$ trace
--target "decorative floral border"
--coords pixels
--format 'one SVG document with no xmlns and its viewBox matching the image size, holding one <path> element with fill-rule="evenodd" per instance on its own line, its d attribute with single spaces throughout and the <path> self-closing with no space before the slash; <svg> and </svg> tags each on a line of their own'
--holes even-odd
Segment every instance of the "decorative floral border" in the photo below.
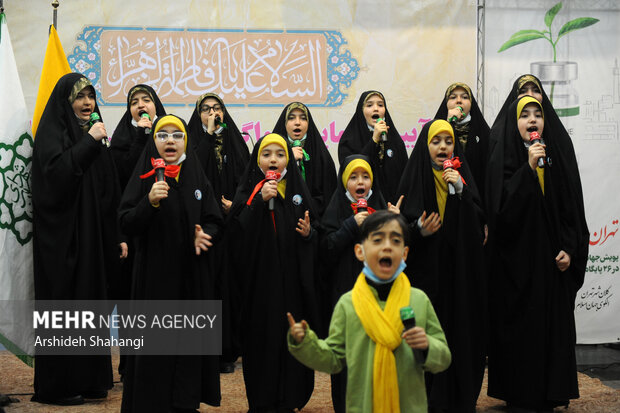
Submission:
<svg viewBox="0 0 620 413">
<path fill-rule="evenodd" d="M 358 62 L 346 48 L 341 54 L 341 47 L 348 43 L 339 31 L 306 31 L 300 30 L 291 32 L 298 33 L 310 32 L 323 34 L 326 38 L 328 55 L 326 72 L 328 81 L 327 90 L 328 96 L 323 104 L 315 104 L 310 106 L 329 107 L 341 106 L 348 95 L 344 91 L 351 86 L 353 80 L 357 78 L 360 68 Z M 101 46 L 100 39 L 103 30 L 145 30 L 145 28 L 135 27 L 91 26 L 86 26 L 77 38 L 78 44 L 68 56 L 68 61 L 72 70 L 83 74 L 92 82 L 97 92 L 97 100 L 99 105 L 118 105 L 104 102 L 101 96 L 101 55 L 100 50 Z M 252 104 L 253 108 L 263 106 L 262 104 Z M 272 106 L 274 105 L 265 103 L 264 106 Z"/>
</svg>

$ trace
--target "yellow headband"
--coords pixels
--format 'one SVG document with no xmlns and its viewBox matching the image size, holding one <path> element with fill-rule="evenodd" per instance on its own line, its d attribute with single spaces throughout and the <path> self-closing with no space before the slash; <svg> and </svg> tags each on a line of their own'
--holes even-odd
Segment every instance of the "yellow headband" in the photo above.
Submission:
<svg viewBox="0 0 620 413">
<path fill-rule="evenodd" d="M 342 181 L 346 190 L 348 180 L 353 171 L 359 168 L 361 168 L 368 173 L 372 183 L 373 177 L 372 169 L 367 161 L 362 159 L 358 158 L 351 161 L 346 167 L 343 173 L 342 177 Z"/>
<path fill-rule="evenodd" d="M 427 140 L 427 145 L 437 135 L 442 132 L 447 132 L 454 140 L 454 134 L 453 129 L 449 122 L 440 119 L 434 121 L 431 125 L 429 129 Z"/>
<path fill-rule="evenodd" d="M 522 112 L 524 108 L 527 104 L 534 103 L 539 106 L 544 120 L 544 111 L 539 101 L 534 98 L 530 96 L 523 96 L 519 101 L 517 107 L 517 119 L 519 119 Z"/>
<path fill-rule="evenodd" d="M 469 95 L 470 99 L 472 99 L 473 98 L 471 90 L 467 84 L 457 82 L 452 84 L 448 87 L 446 91 L 445 98 L 447 99 L 452 92 L 457 88 L 463 88 Z"/>
<path fill-rule="evenodd" d="M 277 144 L 281 146 L 284 150 L 286 155 L 287 165 L 289 160 L 287 141 L 285 141 L 283 137 L 275 133 L 270 133 L 272 134 L 267 135 L 260 140 L 259 152 L 258 153 L 259 155 L 257 159 L 257 163 L 258 163 L 260 167 L 260 155 L 266 146 L 272 144 Z"/>
<path fill-rule="evenodd" d="M 184 151 L 187 146 L 187 132 L 184 126 L 182 121 L 177 117 L 173 115 L 166 115 L 161 118 L 159 118 L 154 130 L 153 131 L 153 139 L 156 140 L 156 133 L 160 130 L 165 126 L 170 125 L 174 126 L 185 134 L 184 145 Z"/>
</svg>

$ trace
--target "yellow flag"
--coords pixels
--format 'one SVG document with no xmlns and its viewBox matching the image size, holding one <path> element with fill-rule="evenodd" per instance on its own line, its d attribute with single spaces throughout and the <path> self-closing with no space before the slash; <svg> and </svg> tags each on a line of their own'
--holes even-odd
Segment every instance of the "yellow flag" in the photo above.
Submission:
<svg viewBox="0 0 620 413">
<path fill-rule="evenodd" d="M 71 72 L 67 59 L 57 33 L 53 24 L 51 27 L 43 65 L 41 75 L 32 123 L 32 137 L 36 136 L 37 127 L 50 95 L 58 80 L 64 75 Z"/>
</svg>

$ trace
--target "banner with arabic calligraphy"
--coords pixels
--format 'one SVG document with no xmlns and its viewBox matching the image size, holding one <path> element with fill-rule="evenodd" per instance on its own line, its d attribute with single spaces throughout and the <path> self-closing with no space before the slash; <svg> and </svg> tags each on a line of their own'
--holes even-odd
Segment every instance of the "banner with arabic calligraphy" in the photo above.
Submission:
<svg viewBox="0 0 620 413">
<path fill-rule="evenodd" d="M 578 0 L 564 0 L 550 27 L 546 27 L 548 12 L 559 0 L 530 1 L 514 0 L 486 0 L 485 116 L 492 122 L 515 80 L 520 74 L 533 73 L 540 78 L 573 141 L 580 169 L 588 224 L 591 233 L 589 257 L 584 285 L 577 295 L 575 308 L 578 342 L 584 344 L 620 342 L 620 233 L 620 198 L 617 194 L 620 172 L 620 44 L 617 40 L 620 36 L 620 4 L 613 2 L 589 2 Z M 550 30 L 557 43 L 553 46 L 543 38 L 519 43 L 500 51 L 504 44 L 515 38 L 514 33 L 525 30 Z"/>
<path fill-rule="evenodd" d="M 126 91 L 135 83 L 147 83 L 156 90 L 168 112 L 189 119 L 198 95 L 211 91 L 223 97 L 236 124 L 245 132 L 248 146 L 273 128 L 282 108 L 291 101 L 300 101 L 308 105 L 330 153 L 336 159 L 338 142 L 355 109 L 358 98 L 364 90 L 375 89 L 384 93 L 392 118 L 408 149 L 412 148 L 424 123 L 434 115 L 448 85 L 456 80 L 476 85 L 476 0 L 436 0 L 421 7 L 415 2 L 385 2 L 380 5 L 339 0 L 315 0 L 309 5 L 283 0 L 256 2 L 233 0 L 205 4 L 189 0 L 151 0 L 148 4 L 114 0 L 62 3 L 59 9 L 58 32 L 73 70 L 85 74 L 95 85 L 106 128 L 110 134 L 125 110 Z M 25 2 L 13 2 L 10 13 L 16 27 L 16 46 L 23 54 L 17 58 L 27 105 L 33 108 L 44 49 L 50 17 Z"/>
<path fill-rule="evenodd" d="M 234 30 L 200 29 L 159 29 L 132 27 L 119 28 L 87 26 L 77 38 L 87 46 L 76 47 L 68 59 L 72 66 L 89 77 L 99 92 L 99 104 L 125 104 L 127 92 L 133 86 L 140 83 L 152 85 L 162 100 L 169 104 L 193 104 L 200 95 L 209 92 L 216 93 L 230 105 L 241 104 L 256 106 L 288 103 L 293 100 L 300 100 L 309 105 L 340 106 L 345 96 L 344 91 L 358 75 L 359 65 L 348 50 L 340 48 L 346 42 L 340 33 L 335 31 Z"/>
</svg>

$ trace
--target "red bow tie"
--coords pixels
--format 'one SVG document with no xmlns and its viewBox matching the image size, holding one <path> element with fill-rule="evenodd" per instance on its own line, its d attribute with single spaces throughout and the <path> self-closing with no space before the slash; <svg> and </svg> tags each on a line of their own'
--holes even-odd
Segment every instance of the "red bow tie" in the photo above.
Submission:
<svg viewBox="0 0 620 413">
<path fill-rule="evenodd" d="M 358 208 L 357 203 L 351 203 L 351 207 L 354 213 L 354 215 L 358 213 Z M 373 208 L 368 206 L 366 209 L 369 214 L 374 214 L 372 213 L 377 212 Z"/>
<path fill-rule="evenodd" d="M 175 178 L 178 176 L 180 169 L 180 165 L 165 165 L 164 171 L 165 169 L 164 175 L 171 178 Z M 141 180 L 151 176 L 155 174 L 156 170 L 160 165 L 161 159 L 151 158 L 151 163 L 154 168 L 150 171 L 140 176 Z"/>
</svg>

